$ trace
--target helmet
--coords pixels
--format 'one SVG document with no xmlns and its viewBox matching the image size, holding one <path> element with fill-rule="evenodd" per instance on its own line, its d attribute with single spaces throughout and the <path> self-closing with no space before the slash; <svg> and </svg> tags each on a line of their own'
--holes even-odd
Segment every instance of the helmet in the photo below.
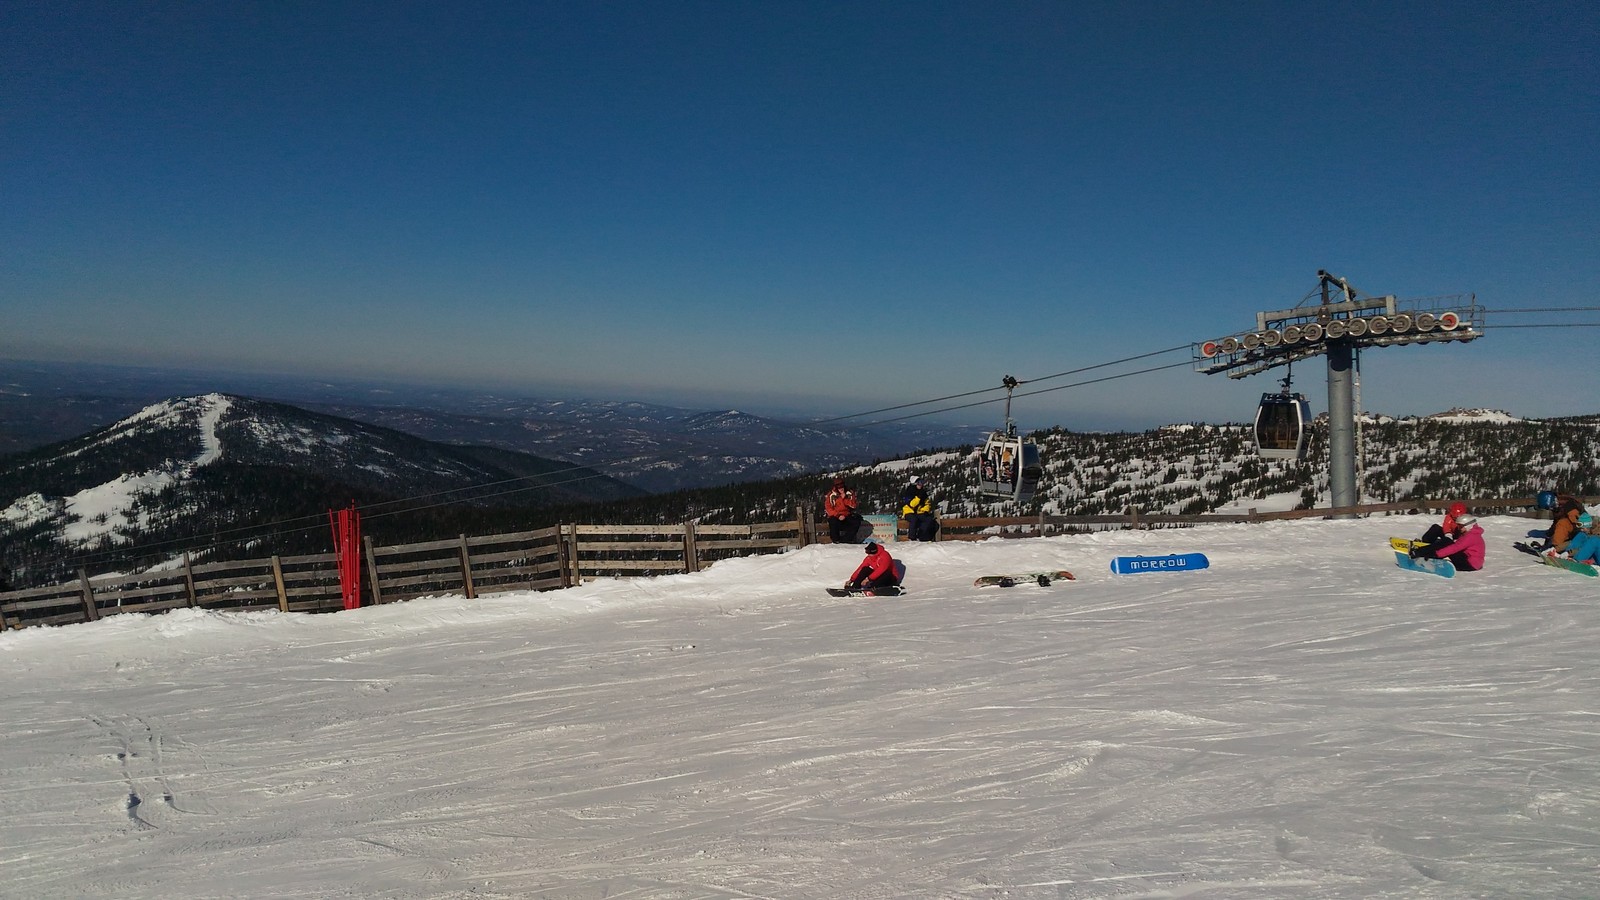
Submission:
<svg viewBox="0 0 1600 900">
<path fill-rule="evenodd" d="M 836 476 L 833 480 L 833 485 L 837 487 L 841 487 L 845 485 L 844 478 Z"/>
<path fill-rule="evenodd" d="M 1462 515 L 1467 513 L 1467 508 L 1465 504 L 1459 501 L 1451 504 L 1448 508 L 1447 513 L 1451 518 L 1459 520 Z"/>
<path fill-rule="evenodd" d="M 1477 518 L 1469 513 L 1465 513 L 1460 516 L 1456 517 L 1455 521 L 1458 526 L 1463 529 L 1468 528 L 1477 523 Z"/>
<path fill-rule="evenodd" d="M 875 542 L 869 542 L 865 545 L 864 552 L 867 555 L 876 554 L 880 549 L 879 545 Z"/>
</svg>

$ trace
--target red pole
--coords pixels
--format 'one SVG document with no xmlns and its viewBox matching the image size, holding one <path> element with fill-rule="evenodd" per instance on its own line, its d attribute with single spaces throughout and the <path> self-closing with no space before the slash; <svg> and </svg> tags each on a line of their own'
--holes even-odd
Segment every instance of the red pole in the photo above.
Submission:
<svg viewBox="0 0 1600 900">
<path fill-rule="evenodd" d="M 348 508 L 336 511 L 329 509 L 330 521 L 344 609 L 357 609 L 360 604 L 360 541 L 359 514 L 353 499 Z"/>
</svg>

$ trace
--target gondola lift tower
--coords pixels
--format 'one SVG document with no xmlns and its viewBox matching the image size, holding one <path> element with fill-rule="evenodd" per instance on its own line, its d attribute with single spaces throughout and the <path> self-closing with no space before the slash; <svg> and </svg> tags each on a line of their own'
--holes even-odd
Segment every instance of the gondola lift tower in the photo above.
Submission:
<svg viewBox="0 0 1600 900">
<path fill-rule="evenodd" d="M 1256 329 L 1194 344 L 1195 366 L 1203 374 L 1226 373 L 1229 378 L 1242 378 L 1319 355 L 1327 358 L 1331 505 L 1337 510 L 1358 505 L 1354 388 L 1358 354 L 1364 348 L 1456 341 L 1467 342 L 1482 336 L 1484 310 L 1471 293 L 1409 301 L 1403 308 L 1394 295 L 1371 297 L 1359 293 L 1346 280 L 1319 269 L 1317 289 L 1297 308 L 1256 313 Z M 1298 458 L 1304 453 L 1305 433 L 1310 426 L 1304 396 L 1290 393 L 1287 378 L 1280 394 L 1264 394 L 1255 420 L 1257 453 L 1266 458 Z M 1284 429 L 1292 413 L 1299 419 L 1291 438 Z M 1264 422 L 1272 423 L 1278 430 L 1264 432 Z M 1320 294 L 1320 303 L 1308 303 Z"/>
</svg>

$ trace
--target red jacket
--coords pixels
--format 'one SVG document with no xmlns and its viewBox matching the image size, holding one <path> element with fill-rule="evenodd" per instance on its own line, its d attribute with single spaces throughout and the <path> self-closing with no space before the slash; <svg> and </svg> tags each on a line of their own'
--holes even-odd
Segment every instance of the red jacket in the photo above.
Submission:
<svg viewBox="0 0 1600 900">
<path fill-rule="evenodd" d="M 865 559 L 851 577 L 848 583 L 859 584 L 871 579 L 875 581 L 887 574 L 892 574 L 894 561 L 890 553 L 880 546 L 878 552 L 866 555 Z"/>
<path fill-rule="evenodd" d="M 856 498 L 853 491 L 845 487 L 835 487 L 825 497 L 825 511 L 827 516 L 831 518 L 846 518 L 856 511 L 857 505 Z"/>
</svg>

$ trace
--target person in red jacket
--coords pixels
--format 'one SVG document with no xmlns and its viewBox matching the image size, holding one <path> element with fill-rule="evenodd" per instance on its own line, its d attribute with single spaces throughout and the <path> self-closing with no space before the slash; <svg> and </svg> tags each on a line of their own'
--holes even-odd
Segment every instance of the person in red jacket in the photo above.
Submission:
<svg viewBox="0 0 1600 900">
<path fill-rule="evenodd" d="M 856 543 L 862 520 L 857 511 L 857 499 L 854 491 L 847 486 L 842 477 L 836 477 L 830 490 L 825 497 L 824 509 L 828 522 L 830 541 L 835 544 L 846 543 Z"/>
<path fill-rule="evenodd" d="M 1458 523 L 1459 517 L 1468 513 L 1468 509 L 1464 503 L 1458 501 L 1450 504 L 1445 515 L 1440 523 L 1431 525 L 1419 539 L 1422 544 L 1435 551 L 1456 541 L 1462 531 Z"/>
<path fill-rule="evenodd" d="M 1475 517 L 1468 512 L 1454 518 L 1458 531 L 1453 541 L 1437 548 L 1427 546 L 1414 548 L 1410 555 L 1414 558 L 1430 558 L 1447 559 L 1460 571 L 1475 571 L 1482 568 L 1486 548 L 1482 530 Z"/>
<path fill-rule="evenodd" d="M 869 590 L 887 587 L 899 587 L 901 580 L 902 570 L 890 553 L 876 542 L 868 542 L 865 548 L 865 557 L 862 563 L 845 583 L 847 589 L 864 589 Z"/>
</svg>

